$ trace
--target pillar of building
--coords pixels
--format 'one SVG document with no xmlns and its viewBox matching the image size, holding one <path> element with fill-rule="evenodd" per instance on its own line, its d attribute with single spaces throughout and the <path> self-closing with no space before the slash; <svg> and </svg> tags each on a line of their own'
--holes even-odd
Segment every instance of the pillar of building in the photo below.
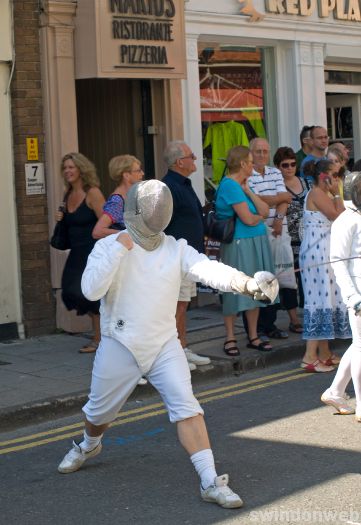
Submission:
<svg viewBox="0 0 361 525">
<path fill-rule="evenodd" d="M 183 103 L 184 138 L 197 157 L 197 172 L 192 177 L 193 186 L 201 202 L 204 203 L 204 182 L 202 133 L 200 93 L 199 82 L 198 49 L 198 35 L 192 35 L 188 34 L 186 38 L 187 77 L 187 81 L 182 81 Z"/>
<path fill-rule="evenodd" d="M 50 278 L 50 260 L 47 198 L 46 194 L 28 195 L 25 176 L 25 165 L 30 161 L 27 154 L 27 138 L 36 138 L 38 142 L 38 158 L 35 162 L 44 163 L 44 138 L 42 84 L 40 65 L 39 26 L 39 0 L 25 0 L 21 2 L 13 2 L 14 48 L 15 64 L 13 77 L 10 84 L 12 107 L 12 118 L 14 153 L 15 188 L 20 259 L 20 269 L 22 304 L 22 314 L 26 335 L 31 336 L 52 332 L 55 327 L 55 305 Z"/>
<path fill-rule="evenodd" d="M 65 153 L 78 151 L 77 112 L 76 108 L 74 38 L 76 7 L 76 2 L 69 0 L 43 0 L 42 4 L 41 25 L 42 73 L 46 142 L 47 190 L 49 213 L 50 234 L 55 224 L 54 213 L 63 199 L 64 187 L 60 172 L 60 162 Z M 56 292 L 57 304 L 57 326 L 71 332 L 87 330 L 92 326 L 87 316 L 77 317 L 71 312 L 67 312 L 60 298 L 60 287 L 62 271 L 67 255 L 52 249 L 51 254 L 51 278 L 53 288 Z"/>
</svg>

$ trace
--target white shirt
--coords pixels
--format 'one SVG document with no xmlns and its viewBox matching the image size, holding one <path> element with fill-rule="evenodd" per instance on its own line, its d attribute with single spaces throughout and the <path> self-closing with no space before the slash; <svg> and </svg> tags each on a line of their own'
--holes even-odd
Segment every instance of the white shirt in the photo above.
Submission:
<svg viewBox="0 0 361 525">
<path fill-rule="evenodd" d="M 353 210 L 352 204 L 332 223 L 331 233 L 330 256 L 331 261 L 352 257 L 358 258 L 333 263 L 332 266 L 336 279 L 336 281 L 341 291 L 343 301 L 349 307 L 353 307 L 357 302 L 361 301 L 361 214 Z"/>
<path fill-rule="evenodd" d="M 264 196 L 274 196 L 278 193 L 282 193 L 287 192 L 281 171 L 275 167 L 265 166 L 265 173 L 263 175 L 254 170 L 252 175 L 249 179 L 249 186 L 255 193 L 261 197 Z M 264 220 L 268 226 L 272 227 L 274 219 L 276 215 L 276 208 L 270 206 L 268 218 Z M 286 214 L 282 222 L 284 231 L 288 231 Z"/>
<path fill-rule="evenodd" d="M 101 299 L 100 317 L 101 321 L 101 333 L 119 341 L 129 349 L 143 372 L 147 372 L 165 343 L 177 335 L 175 315 L 181 281 L 184 277 L 195 282 L 199 281 L 209 286 L 227 292 L 231 292 L 230 283 L 233 277 L 239 274 L 237 270 L 216 261 L 212 261 L 189 246 L 183 238 L 177 241 L 172 237 L 165 235 L 159 247 L 153 251 L 146 251 L 137 244 L 129 251 L 122 244 L 116 241 L 118 232 L 98 241 L 90 254 L 82 279 L 82 291 L 87 298 L 93 301 Z"/>
</svg>

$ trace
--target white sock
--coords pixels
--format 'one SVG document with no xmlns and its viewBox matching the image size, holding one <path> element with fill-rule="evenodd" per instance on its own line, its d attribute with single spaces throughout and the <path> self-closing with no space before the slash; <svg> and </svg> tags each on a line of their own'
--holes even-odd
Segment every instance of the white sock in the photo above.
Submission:
<svg viewBox="0 0 361 525">
<path fill-rule="evenodd" d="M 194 467 L 200 477 L 202 488 L 206 489 L 213 484 L 215 479 L 217 475 L 215 468 L 213 453 L 211 449 L 205 449 L 193 454 L 190 458 Z"/>
<path fill-rule="evenodd" d="M 84 431 L 84 435 L 83 440 L 79 445 L 84 452 L 88 452 L 96 448 L 101 441 L 103 434 L 99 435 L 101 436 L 92 437 L 87 434 L 85 430 Z"/>
</svg>

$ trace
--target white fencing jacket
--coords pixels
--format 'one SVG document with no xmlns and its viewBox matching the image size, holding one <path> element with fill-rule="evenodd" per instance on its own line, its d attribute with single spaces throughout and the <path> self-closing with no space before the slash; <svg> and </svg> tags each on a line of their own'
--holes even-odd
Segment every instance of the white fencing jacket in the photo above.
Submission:
<svg viewBox="0 0 361 525">
<path fill-rule="evenodd" d="M 340 288 L 343 300 L 350 309 L 356 304 L 361 301 L 361 216 L 359 212 L 355 212 L 352 208 L 348 208 L 334 221 L 331 231 L 331 240 L 330 255 L 331 261 L 351 257 L 356 257 L 358 258 L 333 263 L 332 266 L 336 279 L 337 284 Z"/>
<path fill-rule="evenodd" d="M 87 298 L 93 301 L 101 299 L 100 317 L 101 321 L 101 333 L 119 341 L 131 351 L 143 373 L 148 371 L 165 343 L 177 334 L 175 316 L 181 281 L 183 277 L 195 282 L 199 281 L 209 286 L 227 292 L 232 292 L 230 285 L 232 278 L 240 272 L 233 268 L 209 259 L 189 246 L 184 239 L 176 240 L 172 237 L 165 235 L 159 247 L 153 251 L 146 251 L 137 244 L 129 251 L 117 240 L 118 232 L 98 241 L 90 254 L 82 279 L 82 291 Z"/>
</svg>

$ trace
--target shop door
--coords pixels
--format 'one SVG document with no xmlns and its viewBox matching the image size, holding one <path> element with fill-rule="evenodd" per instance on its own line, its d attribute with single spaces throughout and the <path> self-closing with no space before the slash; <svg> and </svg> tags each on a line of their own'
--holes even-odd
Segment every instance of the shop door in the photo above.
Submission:
<svg viewBox="0 0 361 525">
<path fill-rule="evenodd" d="M 146 80 L 116 79 L 82 79 L 76 81 L 78 133 L 79 151 L 93 161 L 96 166 L 101 183 L 101 188 L 106 197 L 114 190 L 114 183 L 108 176 L 108 164 L 110 159 L 116 155 L 129 154 L 136 156 L 145 167 L 146 178 L 154 178 L 154 161 L 153 138 L 148 132 L 152 125 L 152 111 L 150 82 Z"/>
<path fill-rule="evenodd" d="M 352 167 L 353 162 L 361 157 L 361 147 L 360 140 L 361 136 L 360 117 L 360 95 L 356 94 L 327 94 L 326 98 L 327 110 L 327 119 L 328 133 L 331 141 L 342 141 L 348 148 L 350 152 L 350 167 Z"/>
</svg>

